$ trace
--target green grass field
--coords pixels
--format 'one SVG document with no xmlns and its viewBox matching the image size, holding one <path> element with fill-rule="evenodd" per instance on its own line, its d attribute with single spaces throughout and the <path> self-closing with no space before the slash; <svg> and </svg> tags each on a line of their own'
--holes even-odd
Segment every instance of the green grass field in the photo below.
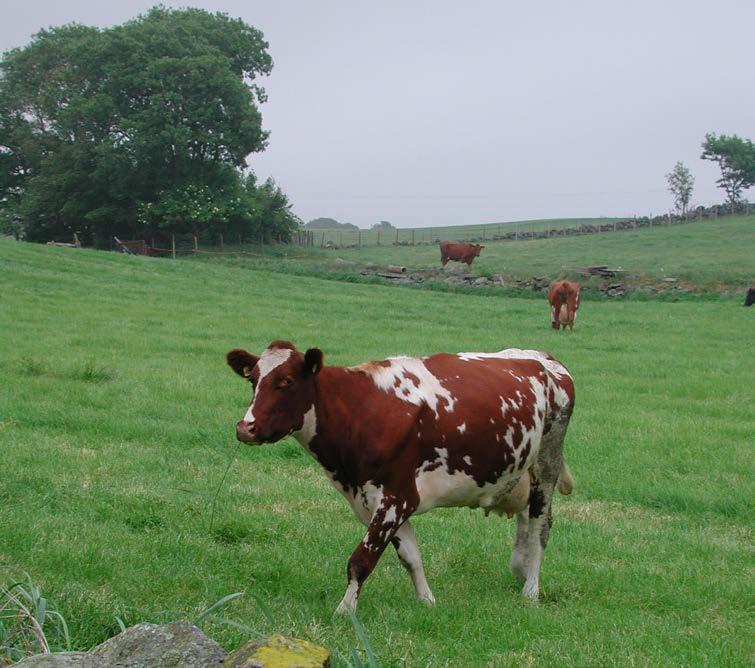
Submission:
<svg viewBox="0 0 755 668">
<path fill-rule="evenodd" d="M 755 272 L 755 215 L 724 217 L 668 227 L 570 237 L 521 241 L 493 241 L 485 243 L 485 248 L 471 266 L 471 273 L 483 276 L 503 275 L 507 280 L 540 276 L 552 279 L 562 276 L 574 276 L 577 268 L 603 264 L 627 271 L 617 280 L 629 280 L 638 284 L 663 282 L 663 278 L 677 278 L 701 291 L 740 291 L 752 283 Z M 267 257 L 210 257 L 210 261 L 259 269 L 269 268 L 290 273 L 345 277 L 350 273 L 354 275 L 369 261 L 383 267 L 391 264 L 406 266 L 410 270 L 435 271 L 438 278 L 460 269 L 458 263 L 452 263 L 441 271 L 439 247 L 435 244 L 410 246 L 370 246 L 332 250 L 308 249 L 286 246 L 268 247 L 262 251 Z M 349 265 L 337 262 L 336 257 L 355 264 Z"/>
<path fill-rule="evenodd" d="M 3 290 L 0 318 L 0 509 L 0 572 L 8 578 L 27 571 L 68 620 L 76 647 L 87 648 L 118 632 L 116 615 L 128 623 L 190 619 L 226 594 L 243 590 L 254 594 L 270 610 L 271 624 L 251 594 L 233 603 L 223 614 L 265 632 L 280 631 L 317 642 L 345 655 L 357 641 L 348 619 L 332 616 L 346 586 L 346 560 L 364 531 L 312 459 L 293 440 L 261 448 L 237 447 L 233 428 L 249 402 L 248 387 L 225 367 L 224 352 L 238 345 L 259 352 L 271 339 L 290 338 L 300 347 L 320 346 L 330 364 L 349 364 L 392 354 L 530 347 L 549 350 L 568 366 L 576 379 L 577 406 L 566 441 L 566 455 L 576 479 L 575 494 L 554 501 L 554 525 L 543 568 L 541 602 L 526 604 L 507 566 L 515 525 L 465 508 L 434 511 L 415 520 L 415 529 L 438 606 L 428 610 L 414 600 L 412 585 L 394 554 L 387 552 L 362 592 L 359 614 L 382 666 L 752 666 L 752 529 L 754 409 L 753 311 L 736 303 L 584 302 L 574 335 L 553 333 L 545 300 L 476 297 L 342 283 L 200 262 L 175 262 L 90 251 L 41 247 L 0 240 L 0 274 Z M 244 634 L 210 622 L 204 630 L 229 648 Z M 502 256 L 516 250 L 515 244 L 501 244 Z M 223 473 L 234 452 L 237 458 L 223 482 Z M 673 231 L 694 234 L 695 225 Z M 656 249 L 666 247 L 660 230 Z"/>
</svg>

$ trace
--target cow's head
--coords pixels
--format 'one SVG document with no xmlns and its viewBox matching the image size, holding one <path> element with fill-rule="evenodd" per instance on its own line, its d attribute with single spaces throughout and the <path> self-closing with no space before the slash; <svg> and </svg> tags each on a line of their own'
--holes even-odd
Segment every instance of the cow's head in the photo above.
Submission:
<svg viewBox="0 0 755 668">
<path fill-rule="evenodd" d="M 475 257 L 479 257 L 480 253 L 480 252 L 485 246 L 477 244 L 472 244 L 473 250 L 473 254 Z"/>
<path fill-rule="evenodd" d="M 302 428 L 305 414 L 313 406 L 315 397 L 315 379 L 323 364 L 323 353 L 318 349 L 309 349 L 303 355 L 288 341 L 273 341 L 258 358 L 242 349 L 235 349 L 227 352 L 227 362 L 237 374 L 250 381 L 254 388 L 252 401 L 244 417 L 236 426 L 236 435 L 240 441 L 251 444 L 272 443 Z"/>
</svg>

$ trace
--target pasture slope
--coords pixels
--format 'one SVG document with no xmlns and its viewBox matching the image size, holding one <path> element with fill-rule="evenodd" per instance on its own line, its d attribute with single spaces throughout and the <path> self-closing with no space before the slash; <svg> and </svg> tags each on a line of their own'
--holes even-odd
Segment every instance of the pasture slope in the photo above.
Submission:
<svg viewBox="0 0 755 668">
<path fill-rule="evenodd" d="M 640 286 L 647 284 L 664 285 L 664 279 L 674 277 L 698 292 L 719 292 L 740 291 L 752 281 L 755 268 L 753 253 L 755 246 L 755 215 L 723 217 L 685 224 L 633 231 L 522 241 L 490 241 L 469 269 L 470 273 L 480 276 L 502 275 L 508 282 L 538 276 L 551 280 L 559 277 L 574 276 L 576 268 L 604 264 L 629 272 L 616 279 Z M 283 246 L 263 248 L 268 257 L 227 257 L 209 256 L 208 261 L 252 268 L 273 268 L 291 273 L 327 276 L 350 280 L 359 280 L 358 272 L 368 261 L 384 267 L 390 264 L 402 265 L 414 270 L 434 272 L 437 281 L 459 270 L 453 263 L 441 271 L 438 244 L 410 246 L 389 245 L 325 250 Z M 598 286 L 601 281 L 580 279 L 583 284 Z M 336 257 L 351 263 L 336 262 Z"/>
<path fill-rule="evenodd" d="M 0 570 L 5 578 L 26 570 L 67 618 L 76 646 L 84 649 L 117 632 L 116 615 L 128 623 L 189 619 L 226 594 L 246 589 L 270 608 L 271 624 L 250 595 L 237 600 L 224 614 L 264 632 L 279 631 L 315 641 L 345 654 L 356 642 L 348 620 L 332 615 L 345 587 L 345 563 L 363 531 L 317 466 L 292 440 L 261 448 L 237 447 L 233 426 L 246 408 L 250 389 L 225 367 L 224 352 L 239 344 L 257 352 L 276 337 L 324 349 L 327 364 L 348 364 L 393 354 L 528 347 L 549 350 L 571 368 L 577 385 L 577 407 L 566 441 L 566 453 L 577 482 L 574 495 L 555 499 L 553 532 L 544 563 L 542 601 L 526 604 L 506 565 L 513 540 L 513 523 L 466 509 L 440 510 L 417 518 L 415 528 L 438 606 L 428 610 L 414 600 L 410 582 L 393 553 L 386 553 L 364 590 L 359 613 L 376 653 L 385 666 L 746 666 L 752 661 L 753 405 L 752 311 L 736 303 L 584 302 L 574 335 L 551 332 L 545 300 L 495 299 L 339 283 L 208 264 L 130 257 L 91 251 L 41 247 L 0 240 L 0 275 L 3 291 L 0 319 L 0 509 Z M 239 641 L 240 631 L 208 623 L 205 630 L 228 647 Z M 238 455 L 221 487 L 222 475 L 234 451 Z"/>
</svg>

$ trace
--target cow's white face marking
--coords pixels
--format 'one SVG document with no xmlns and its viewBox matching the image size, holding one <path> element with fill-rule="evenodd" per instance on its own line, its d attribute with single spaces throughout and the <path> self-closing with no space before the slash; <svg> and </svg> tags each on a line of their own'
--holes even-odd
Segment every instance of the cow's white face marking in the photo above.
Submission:
<svg viewBox="0 0 755 668">
<path fill-rule="evenodd" d="M 366 371 L 371 377 L 376 386 L 386 392 L 393 392 L 395 396 L 403 401 L 419 406 L 426 405 L 439 417 L 439 401 L 445 401 L 444 409 L 448 412 L 452 412 L 456 400 L 451 394 L 427 368 L 420 359 L 405 357 L 393 357 L 386 360 L 389 364 L 385 366 L 377 366 L 369 367 Z"/>
<path fill-rule="evenodd" d="M 257 364 L 259 375 L 255 388 L 259 388 L 264 377 L 287 360 L 292 355 L 292 350 L 288 348 L 268 348 L 262 354 Z M 243 418 L 247 422 L 255 422 L 253 411 L 258 392 L 256 390 L 252 402 Z"/>
<path fill-rule="evenodd" d="M 466 425 L 467 424 L 463 423 L 457 427 L 458 430 L 460 434 L 464 434 L 464 433 L 466 429 Z"/>
</svg>

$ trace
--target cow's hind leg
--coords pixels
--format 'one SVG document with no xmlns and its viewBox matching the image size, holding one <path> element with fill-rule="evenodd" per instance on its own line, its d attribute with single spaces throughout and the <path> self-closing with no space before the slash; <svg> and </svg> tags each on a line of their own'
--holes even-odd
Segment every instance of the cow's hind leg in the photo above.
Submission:
<svg viewBox="0 0 755 668">
<path fill-rule="evenodd" d="M 528 511 L 526 569 L 523 593 L 527 598 L 536 599 L 539 593 L 539 577 L 543 554 L 547 544 L 552 523 L 551 505 L 553 493 L 563 465 L 563 442 L 569 417 L 568 412 L 554 418 L 549 431 L 543 438 L 540 451 L 530 471 L 531 486 Z"/>
<path fill-rule="evenodd" d="M 510 567 L 513 575 L 522 582 L 526 579 L 527 557 L 527 546 L 528 526 L 529 520 L 527 507 L 516 515 L 517 519 L 516 536 L 515 541 L 510 560 Z"/>
<path fill-rule="evenodd" d="M 406 568 L 412 579 L 417 597 L 421 601 L 430 606 L 435 605 L 435 599 L 430 589 L 425 576 L 421 557 L 411 525 L 406 521 L 396 533 L 392 541 L 402 565 Z"/>
<path fill-rule="evenodd" d="M 348 584 L 346 592 L 336 611 L 340 613 L 356 610 L 358 599 L 363 583 L 373 570 L 384 550 L 415 508 L 401 509 L 403 504 L 398 503 L 396 497 L 384 498 L 370 519 L 367 533 L 352 554 L 349 560 L 347 570 Z"/>
</svg>

